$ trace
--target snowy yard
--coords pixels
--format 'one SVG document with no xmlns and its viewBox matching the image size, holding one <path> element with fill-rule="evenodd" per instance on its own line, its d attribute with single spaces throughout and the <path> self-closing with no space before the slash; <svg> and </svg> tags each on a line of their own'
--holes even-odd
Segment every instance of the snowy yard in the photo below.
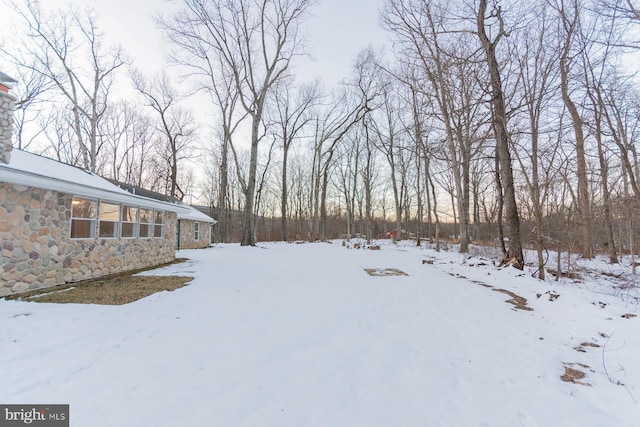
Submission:
<svg viewBox="0 0 640 427">
<path fill-rule="evenodd" d="M 160 427 L 195 426 L 247 427 L 360 426 L 638 426 L 640 420 L 640 317 L 622 315 L 639 315 L 637 288 L 619 293 L 603 280 L 584 283 L 539 281 L 513 268 L 499 269 L 478 258 L 405 246 L 383 245 L 381 250 L 347 249 L 338 244 L 277 244 L 251 248 L 223 244 L 206 250 L 179 251 L 191 261 L 146 274 L 175 274 L 196 276 L 192 284 L 172 292 L 162 292 L 124 306 L 42 304 L 0 300 L 0 403 L 70 403 L 71 427 L 148 426 Z M 567 366 L 587 373 L 577 384 L 560 380 Z M 527 299 L 528 312 L 506 302 L 511 296 L 492 289 L 502 289 Z M 369 275 L 364 269 L 397 269 L 408 275 Z"/>
</svg>

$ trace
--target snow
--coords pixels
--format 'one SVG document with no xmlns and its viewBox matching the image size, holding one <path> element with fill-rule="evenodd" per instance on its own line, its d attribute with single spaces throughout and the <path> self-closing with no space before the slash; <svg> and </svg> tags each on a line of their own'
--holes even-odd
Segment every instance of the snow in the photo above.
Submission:
<svg viewBox="0 0 640 427">
<path fill-rule="evenodd" d="M 355 249 L 337 242 L 297 244 L 273 243 L 250 248 L 222 244 L 205 250 L 182 250 L 177 255 L 189 261 L 144 274 L 175 274 L 195 276 L 190 285 L 172 292 L 161 292 L 125 306 L 62 305 L 0 300 L 0 403 L 69 403 L 72 426 L 529 426 L 637 426 L 640 412 L 640 317 L 622 318 L 623 314 L 638 314 L 638 288 L 617 293 L 610 282 L 593 274 L 586 283 L 540 281 L 514 268 L 496 268 L 488 257 L 463 255 L 383 242 L 381 250 Z M 586 372 L 585 385 L 560 381 L 566 363 Z M 525 298 L 533 311 L 519 310 L 505 301 L 511 297 L 486 286 L 508 290 Z M 365 269 L 401 269 L 407 276 L 369 276 Z M 575 350 L 587 341 L 601 346 Z M 561 296 L 550 301 L 551 292 Z"/>
<path fill-rule="evenodd" d="M 101 177 L 81 168 L 55 161 L 55 160 L 17 149 L 11 150 L 11 159 L 9 165 L 3 164 L 2 167 L 32 174 L 35 174 L 47 181 L 56 181 L 76 183 L 80 183 L 88 187 L 94 188 L 127 195 L 125 191 L 120 189 Z"/>
<path fill-rule="evenodd" d="M 171 211 L 181 214 L 190 215 L 189 208 L 171 203 L 151 199 L 131 194 L 97 175 L 81 168 L 66 164 L 31 153 L 13 148 L 9 164 L 0 163 L 0 182 L 5 182 L 57 191 L 83 197 L 98 198 L 103 200 Z"/>
<path fill-rule="evenodd" d="M 199 221 L 212 224 L 216 224 L 217 222 L 216 220 L 205 214 L 194 207 L 185 203 L 180 202 L 179 205 L 189 210 L 187 213 L 178 214 L 178 219 L 184 219 L 188 220 Z"/>
</svg>

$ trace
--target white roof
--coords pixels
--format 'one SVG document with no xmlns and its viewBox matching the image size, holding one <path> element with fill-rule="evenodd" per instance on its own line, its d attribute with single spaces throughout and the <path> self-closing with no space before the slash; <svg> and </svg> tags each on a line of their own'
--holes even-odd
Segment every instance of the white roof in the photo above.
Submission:
<svg viewBox="0 0 640 427">
<path fill-rule="evenodd" d="M 9 164 L 0 163 L 0 181 L 14 184 L 46 189 L 84 197 L 95 198 L 107 201 L 130 204 L 142 207 L 172 211 L 179 214 L 189 212 L 185 207 L 177 204 L 155 200 L 133 194 L 121 189 L 100 176 L 85 170 L 31 153 L 16 149 L 12 149 Z"/>
<path fill-rule="evenodd" d="M 197 221 L 210 223 L 215 225 L 217 222 L 216 220 L 193 207 L 184 203 L 183 206 L 190 210 L 188 213 L 179 213 L 177 217 L 178 217 L 179 221 L 181 219 Z"/>
</svg>

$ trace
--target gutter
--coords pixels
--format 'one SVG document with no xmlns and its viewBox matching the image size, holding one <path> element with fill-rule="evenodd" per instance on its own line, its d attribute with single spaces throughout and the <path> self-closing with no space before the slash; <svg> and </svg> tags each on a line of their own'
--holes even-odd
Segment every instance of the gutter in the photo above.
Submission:
<svg viewBox="0 0 640 427">
<path fill-rule="evenodd" d="M 116 191 L 93 187 L 89 187 L 80 183 L 71 182 L 34 173 L 11 168 L 0 167 L 0 182 L 7 182 L 13 184 L 45 189 L 64 193 L 107 201 L 134 205 L 146 208 L 151 208 L 185 214 L 189 213 L 189 209 L 183 207 L 173 203 L 159 201 L 136 195 L 127 192 L 123 190 Z"/>
</svg>

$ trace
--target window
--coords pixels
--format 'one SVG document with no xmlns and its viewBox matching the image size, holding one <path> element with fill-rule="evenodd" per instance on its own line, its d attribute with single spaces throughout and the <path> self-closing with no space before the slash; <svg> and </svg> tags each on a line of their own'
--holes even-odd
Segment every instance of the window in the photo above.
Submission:
<svg viewBox="0 0 640 427">
<path fill-rule="evenodd" d="M 151 237 L 151 233 L 153 228 L 152 226 L 153 222 L 153 211 L 148 209 L 139 209 L 139 236 L 142 238 L 147 237 Z"/>
<path fill-rule="evenodd" d="M 119 236 L 120 214 L 120 205 L 102 202 L 100 202 L 99 209 L 99 227 L 98 236 L 101 238 L 116 238 Z"/>
<path fill-rule="evenodd" d="M 124 206 L 122 208 L 122 221 L 121 238 L 133 238 L 137 237 L 138 219 L 138 207 Z"/>
<path fill-rule="evenodd" d="M 78 197 L 73 197 L 72 201 L 71 224 L 70 234 L 72 239 L 117 238 L 164 238 L 165 234 L 165 212 L 142 208 L 135 206 L 130 206 Z M 195 232 L 199 235 L 199 229 Z"/>
<path fill-rule="evenodd" d="M 165 237 L 164 236 L 164 212 L 160 211 L 155 211 L 154 214 L 154 237 L 159 238 Z"/>
<path fill-rule="evenodd" d="M 72 201 L 71 238 L 76 239 L 91 238 L 95 237 L 97 206 L 97 201 L 79 198 L 74 197 Z"/>
<path fill-rule="evenodd" d="M 195 240 L 199 240 L 200 236 L 199 224 L 200 223 L 196 222 L 194 224 L 194 238 Z"/>
</svg>

